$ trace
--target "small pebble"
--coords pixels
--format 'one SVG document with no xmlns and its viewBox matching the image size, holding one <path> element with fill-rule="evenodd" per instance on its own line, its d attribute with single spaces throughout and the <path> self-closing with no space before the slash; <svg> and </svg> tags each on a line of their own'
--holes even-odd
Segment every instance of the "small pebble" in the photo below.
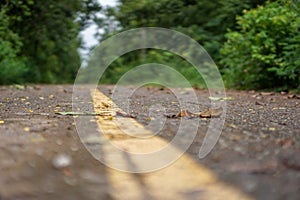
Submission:
<svg viewBox="0 0 300 200">
<path fill-rule="evenodd" d="M 72 162 L 72 160 L 71 156 L 70 156 L 66 154 L 59 154 L 57 155 L 53 158 L 52 163 L 54 167 L 54 168 L 59 169 L 67 168 L 67 167 L 71 166 Z"/>
</svg>

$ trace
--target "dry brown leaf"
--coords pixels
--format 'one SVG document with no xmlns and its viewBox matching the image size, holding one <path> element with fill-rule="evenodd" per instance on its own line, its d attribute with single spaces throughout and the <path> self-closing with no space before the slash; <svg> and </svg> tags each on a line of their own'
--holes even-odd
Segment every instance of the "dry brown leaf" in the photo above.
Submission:
<svg viewBox="0 0 300 200">
<path fill-rule="evenodd" d="M 260 94 L 263 96 L 269 96 L 274 95 L 274 92 L 261 92 Z"/>
<path fill-rule="evenodd" d="M 194 115 L 194 113 L 192 113 L 187 110 L 184 110 L 180 112 L 177 114 L 177 117 L 189 117 Z"/>
<path fill-rule="evenodd" d="M 180 111 L 178 114 L 174 115 L 176 114 L 168 115 L 164 115 L 168 118 L 174 118 L 187 117 L 192 115 L 192 113 L 186 110 L 182 110 L 184 111 Z"/>
<path fill-rule="evenodd" d="M 260 101 L 256 101 L 255 104 L 257 105 L 264 106 L 265 104 L 265 103 Z"/>
<path fill-rule="evenodd" d="M 202 111 L 204 112 L 199 113 L 199 116 L 202 118 L 216 118 L 221 116 L 223 111 L 223 109 L 221 108 L 213 108 L 206 111 Z"/>
<path fill-rule="evenodd" d="M 223 109 L 221 108 L 216 108 L 212 109 L 209 109 L 206 111 L 201 112 L 197 113 L 193 113 L 187 110 L 180 111 L 177 115 L 165 115 L 166 117 L 171 118 L 189 117 L 193 117 L 210 118 L 215 118 L 220 117 L 223 111 Z"/>
<path fill-rule="evenodd" d="M 116 116 L 125 117 L 132 118 L 136 118 L 136 116 L 132 114 L 128 114 L 125 112 L 120 111 L 116 111 Z"/>
<path fill-rule="evenodd" d="M 300 95 L 290 94 L 289 96 L 288 94 L 288 99 L 300 99 Z"/>
</svg>

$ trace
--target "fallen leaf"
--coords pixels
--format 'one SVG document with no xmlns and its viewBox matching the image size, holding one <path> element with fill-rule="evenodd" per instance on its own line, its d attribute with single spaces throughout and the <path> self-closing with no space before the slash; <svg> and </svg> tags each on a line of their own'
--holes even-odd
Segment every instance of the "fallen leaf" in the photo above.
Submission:
<svg viewBox="0 0 300 200">
<path fill-rule="evenodd" d="M 192 113 L 186 110 L 182 110 L 184 111 L 180 111 L 178 114 L 174 115 L 175 114 L 171 115 L 164 115 L 168 118 L 176 118 L 185 117 L 189 117 L 194 116 L 194 113 Z"/>
<path fill-rule="evenodd" d="M 260 94 L 263 96 L 269 96 L 274 95 L 274 92 L 261 92 Z"/>
<path fill-rule="evenodd" d="M 281 91 L 280 94 L 282 95 L 286 95 L 288 93 L 284 91 Z"/>
<path fill-rule="evenodd" d="M 110 111 L 101 111 L 99 112 L 55 112 L 55 114 L 67 116 L 68 115 L 72 116 L 75 115 L 79 116 L 77 115 L 91 116 L 104 115 L 108 115 L 113 113 Z"/>
<path fill-rule="evenodd" d="M 296 97 L 296 95 L 295 94 L 291 94 L 287 96 L 289 97 L 287 98 L 291 99 Z"/>
<path fill-rule="evenodd" d="M 5 122 L 6 121 L 0 120 L 0 124 L 4 124 Z"/>
<path fill-rule="evenodd" d="M 14 85 L 14 87 L 18 90 L 25 90 L 27 88 L 23 85 Z"/>
<path fill-rule="evenodd" d="M 116 116 L 127 117 L 132 118 L 136 118 L 136 116 L 131 114 L 128 114 L 124 112 L 118 111 L 116 111 Z"/>
<path fill-rule="evenodd" d="M 255 104 L 257 105 L 264 106 L 265 104 L 265 103 L 260 101 L 256 101 Z"/>
<path fill-rule="evenodd" d="M 171 115 L 165 114 L 164 116 L 168 118 L 178 118 L 178 116 L 174 114 L 175 115 Z"/>
<path fill-rule="evenodd" d="M 228 126 L 235 129 L 238 127 L 234 124 L 229 124 Z"/>
<path fill-rule="evenodd" d="M 216 108 L 214 109 L 210 109 L 206 111 L 199 113 L 199 116 L 202 118 L 216 118 L 221 116 L 223 111 L 223 109 L 221 108 Z"/>
<path fill-rule="evenodd" d="M 177 117 L 189 117 L 193 115 L 194 114 L 186 110 L 183 111 L 179 112 L 177 115 Z"/>
<path fill-rule="evenodd" d="M 209 118 L 215 118 L 220 117 L 223 111 L 223 109 L 221 108 L 212 108 L 214 109 L 209 109 L 206 111 L 201 112 L 197 113 L 193 113 L 187 110 L 180 111 L 177 115 L 164 115 L 168 118 L 173 118 L 188 117 L 192 117 Z"/>
<path fill-rule="evenodd" d="M 289 96 L 288 94 L 288 99 L 300 99 L 300 95 L 290 94 Z"/>
<path fill-rule="evenodd" d="M 210 95 L 209 99 L 213 101 L 223 101 L 232 100 L 235 98 L 229 97 L 211 97 Z"/>
</svg>

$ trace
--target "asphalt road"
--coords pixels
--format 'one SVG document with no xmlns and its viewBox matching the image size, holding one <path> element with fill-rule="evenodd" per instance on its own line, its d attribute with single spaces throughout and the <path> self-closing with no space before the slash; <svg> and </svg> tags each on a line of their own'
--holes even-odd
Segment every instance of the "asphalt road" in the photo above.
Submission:
<svg viewBox="0 0 300 200">
<path fill-rule="evenodd" d="M 118 96 L 113 96 L 116 92 L 112 86 L 99 86 L 100 91 L 112 98 L 117 106 L 128 112 L 121 117 L 135 120 L 168 144 L 175 137 L 181 125 L 187 134 L 194 132 L 193 124 L 197 124 L 196 136 L 192 144 L 187 150 L 184 155 L 194 163 L 189 173 L 194 174 L 194 178 L 190 175 L 188 181 L 184 177 L 185 171 L 176 171 L 184 176 L 170 175 L 158 195 L 164 195 L 164 189 L 169 188 L 176 183 L 176 187 L 183 188 L 194 183 L 203 171 L 208 171 L 225 190 L 232 190 L 254 199 L 300 199 L 300 101 L 299 96 L 290 94 L 270 93 L 263 93 L 251 91 L 227 91 L 227 112 L 224 127 L 220 137 L 212 152 L 202 160 L 197 157 L 211 119 L 187 116 L 179 117 L 175 116 L 183 109 L 195 113 L 208 110 L 211 104 L 208 91 L 196 89 L 197 101 L 189 97 L 193 91 L 189 89 L 174 89 L 184 100 L 183 106 L 173 93 L 166 88 L 146 87 L 135 90 L 133 94 L 129 95 L 132 87 L 122 87 Z M 24 87 L 4 86 L 0 87 L 0 199 L 122 199 L 122 192 L 118 192 L 114 187 L 122 175 L 115 175 L 112 182 L 111 170 L 92 156 L 83 145 L 79 138 L 75 125 L 75 120 L 81 118 L 76 115 L 59 115 L 55 113 L 72 111 L 72 85 L 37 85 Z M 198 199 L 208 187 L 204 185 L 199 187 L 197 191 L 182 193 L 181 199 Z M 97 122 L 97 116 L 88 116 L 92 119 L 85 131 L 91 132 L 99 130 Z M 87 108 L 95 108 L 96 102 L 92 101 L 87 102 L 81 101 Z M 151 193 L 141 194 L 144 199 L 157 199 Z M 127 191 L 134 190 L 138 192 L 139 188 L 129 187 Z M 93 137 L 91 143 L 102 143 Z M 147 184 L 147 175 L 140 175 Z M 153 179 L 159 181 L 157 172 Z M 163 169 L 167 172 L 172 165 Z M 88 94 L 90 90 L 81 89 Z M 119 182 L 128 180 L 123 177 Z M 220 197 L 215 193 L 215 200 Z M 177 192 L 169 190 L 168 194 Z M 154 186 L 156 182 L 148 182 Z M 202 170 L 196 170 L 200 165 Z M 210 197 L 214 198 L 213 192 Z M 104 107 L 108 106 L 102 103 Z"/>
</svg>

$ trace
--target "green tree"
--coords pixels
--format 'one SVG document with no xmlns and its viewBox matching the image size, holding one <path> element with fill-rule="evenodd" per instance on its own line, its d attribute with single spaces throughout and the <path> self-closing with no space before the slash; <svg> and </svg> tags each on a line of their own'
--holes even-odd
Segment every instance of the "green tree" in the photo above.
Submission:
<svg viewBox="0 0 300 200">
<path fill-rule="evenodd" d="M 118 7 L 105 9 L 105 15 L 109 22 L 105 24 L 105 19 L 101 21 L 100 26 L 106 27 L 106 31 L 102 36 L 103 39 L 117 32 L 133 28 L 149 26 L 168 28 L 182 32 L 188 35 L 200 43 L 208 52 L 217 64 L 219 64 L 220 56 L 220 48 L 225 41 L 225 35 L 228 28 L 235 30 L 236 16 L 242 13 L 242 10 L 257 7 L 257 5 L 263 4 L 266 0 L 247 0 L 243 1 L 233 0 L 218 0 L 214 1 L 204 0 L 175 0 L 171 1 L 167 0 L 156 1 L 148 0 L 118 0 Z M 198 77 L 196 77 L 197 72 L 186 62 L 179 62 L 179 58 L 175 59 L 176 56 L 152 50 L 144 50 L 127 55 L 113 64 L 109 69 L 111 75 L 119 74 L 129 69 L 136 64 L 145 62 L 145 56 L 148 61 L 158 61 L 173 66 L 194 83 L 200 83 Z M 111 29 L 112 20 L 116 21 Z M 113 77 L 109 80 L 115 80 Z M 147 52 L 147 56 L 143 55 Z"/>
<path fill-rule="evenodd" d="M 81 44 L 81 42 L 78 36 L 80 31 L 86 28 L 91 22 L 97 18 L 96 14 L 101 8 L 96 0 L 49 0 L 45 1 L 35 0 L 9 0 L 0 3 L 1 7 L 6 7 L 6 15 L 8 19 L 8 29 L 19 36 L 20 46 L 15 49 L 18 58 L 25 58 L 24 63 L 28 69 L 24 76 L 26 82 L 42 82 L 46 83 L 67 82 L 74 80 L 77 70 L 80 65 L 80 57 L 77 51 Z"/>
<path fill-rule="evenodd" d="M 150 26 L 154 26 L 174 29 L 187 34 L 199 42 L 209 52 L 213 59 L 218 60 L 219 50 L 222 44 L 225 40 L 224 36 L 228 28 L 235 29 L 236 15 L 242 14 L 242 10 L 254 8 L 263 4 L 267 0 L 247 0 L 243 1 L 235 0 L 218 0 L 214 1 L 206 0 L 175 0 L 171 1 L 167 0 L 156 1 L 148 0 L 119 0 L 117 8 L 109 8 L 106 12 L 106 16 L 114 18 L 118 23 L 122 31 L 125 30 L 138 27 Z"/>
<path fill-rule="evenodd" d="M 22 46 L 22 44 L 18 35 L 9 29 L 9 20 L 6 14 L 6 9 L 4 8 L 0 10 L 0 78 L 0 84 L 19 83 L 24 81 L 24 75 L 27 71 L 27 70 L 22 58 L 17 56 Z"/>
</svg>

